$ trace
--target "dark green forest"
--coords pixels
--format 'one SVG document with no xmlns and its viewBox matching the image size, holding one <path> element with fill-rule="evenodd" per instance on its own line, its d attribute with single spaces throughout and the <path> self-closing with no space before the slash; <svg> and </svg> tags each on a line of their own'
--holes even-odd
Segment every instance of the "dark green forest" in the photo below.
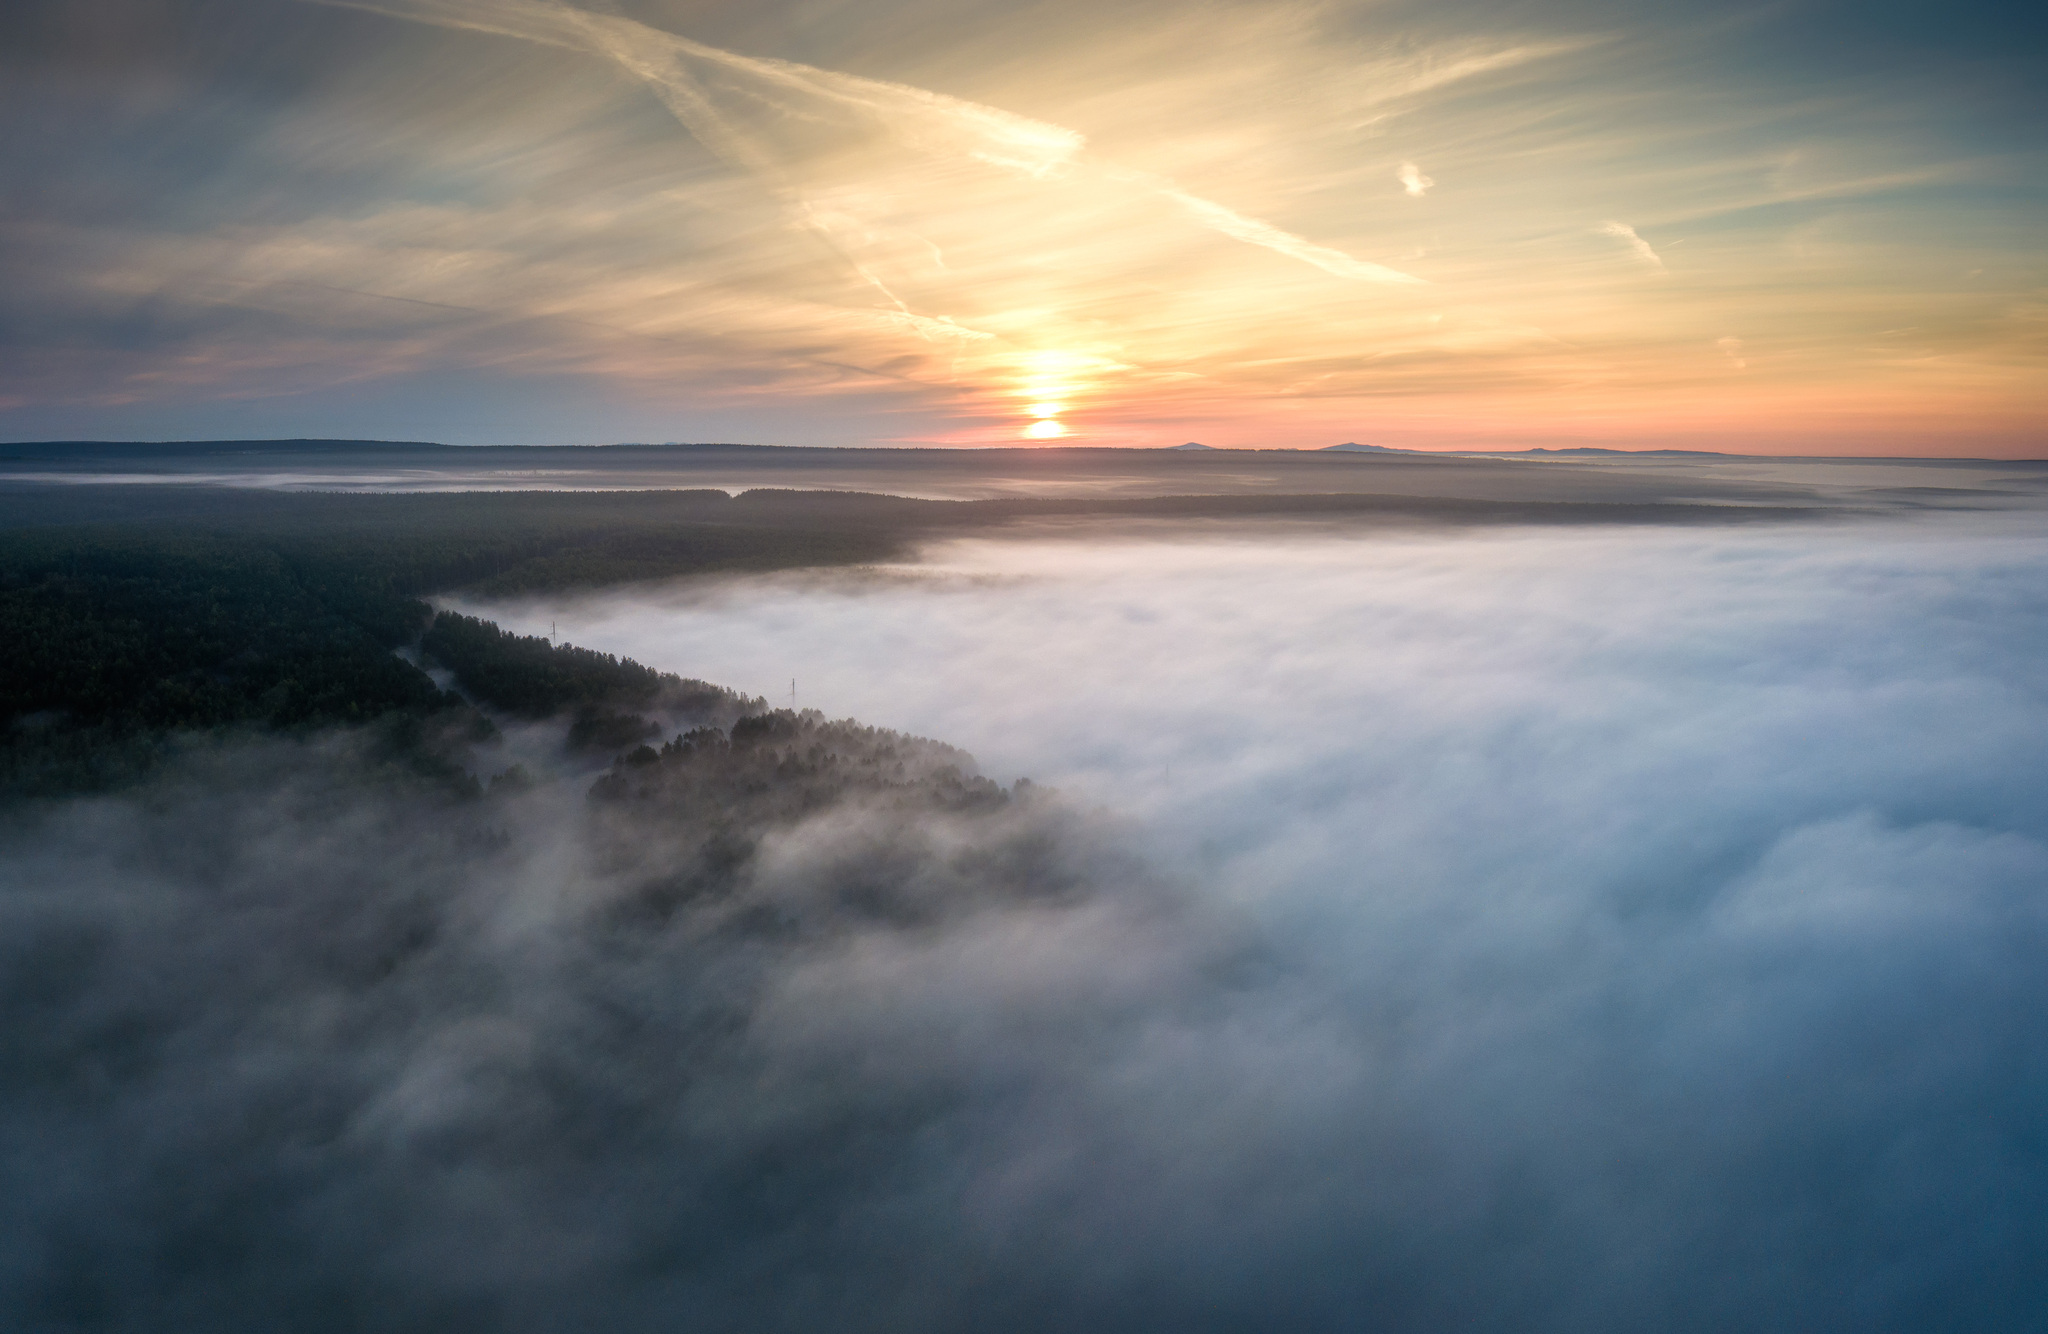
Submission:
<svg viewBox="0 0 2048 1334">
<path fill-rule="evenodd" d="M 574 742 L 589 746 L 629 744 L 647 731 L 633 711 L 657 703 L 684 710 L 725 698 L 723 692 L 590 651 L 507 635 L 483 621 L 433 614 L 423 595 L 459 589 L 510 591 L 599 584 L 683 573 L 841 563 L 893 555 L 901 542 L 873 520 L 880 506 L 842 506 L 845 518 L 814 523 L 802 506 L 739 506 L 722 492 L 621 495 L 283 495 L 209 489 L 92 487 L 11 491 L 0 503 L 0 790 L 16 795 L 102 789 L 147 773 L 175 734 L 379 724 L 402 750 L 435 755 L 442 740 L 486 734 L 489 723 L 395 651 L 413 646 L 452 671 L 471 698 L 523 718 L 571 714 Z"/>
</svg>

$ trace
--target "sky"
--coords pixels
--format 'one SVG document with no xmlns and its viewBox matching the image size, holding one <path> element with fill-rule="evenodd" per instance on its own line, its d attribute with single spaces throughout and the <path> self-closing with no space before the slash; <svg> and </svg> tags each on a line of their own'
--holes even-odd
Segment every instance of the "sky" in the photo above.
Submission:
<svg viewBox="0 0 2048 1334">
<path fill-rule="evenodd" d="M 720 439 L 771 444 L 1316 447 L 1351 440 L 1408 448 L 1671 447 L 1766 453 L 2042 457 L 2048 357 L 2047 60 L 2039 11 L 2012 3 L 1624 3 L 1619 0 L 1274 3 L 1042 0 L 589 0 L 375 0 L 16 0 L 0 27 L 0 439 L 368 436 L 504 444 Z"/>
</svg>

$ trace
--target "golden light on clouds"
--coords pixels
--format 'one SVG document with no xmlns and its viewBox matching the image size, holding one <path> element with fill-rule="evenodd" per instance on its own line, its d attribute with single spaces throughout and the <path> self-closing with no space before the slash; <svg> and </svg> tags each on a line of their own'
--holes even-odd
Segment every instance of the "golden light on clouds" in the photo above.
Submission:
<svg viewBox="0 0 2048 1334">
<path fill-rule="evenodd" d="M 938 21 L 905 0 L 876 0 L 859 23 L 805 11 L 631 0 L 599 13 L 558 0 L 380 0 L 286 11 L 347 16 L 363 56 L 321 85 L 328 102 L 265 123 L 242 177 L 273 160 L 354 186 L 333 198 L 276 187 L 219 223 L 40 234 L 10 223 L 8 242 L 74 283 L 71 303 L 180 312 L 206 339 L 157 350 L 119 339 L 87 360 L 48 355 L 0 392 L 89 402 L 251 399 L 430 376 L 581 385 L 678 438 L 744 438 L 817 443 L 1325 444 L 1353 438 L 1416 447 L 1583 440 L 1725 447 L 1846 446 L 1874 432 L 2010 436 L 2043 412 L 2048 285 L 2016 214 L 1954 205 L 2023 168 L 1936 137 L 1932 104 L 1767 87 L 1700 72 L 1696 34 L 1664 37 L 1446 9 L 1428 22 L 1352 5 L 991 6 Z"/>
</svg>

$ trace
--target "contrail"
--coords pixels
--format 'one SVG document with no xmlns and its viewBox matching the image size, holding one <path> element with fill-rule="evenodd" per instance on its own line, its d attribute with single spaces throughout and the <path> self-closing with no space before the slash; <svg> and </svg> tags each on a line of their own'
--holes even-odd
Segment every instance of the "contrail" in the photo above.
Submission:
<svg viewBox="0 0 2048 1334">
<path fill-rule="evenodd" d="M 1238 240 L 1269 249 L 1339 276 L 1368 282 L 1416 284 L 1426 281 L 1392 268 L 1356 259 L 1340 251 L 1319 245 L 1257 219 L 1247 217 L 1224 206 L 1186 192 L 1167 179 L 1110 166 L 1105 170 L 1115 179 L 1138 185 L 1173 201 L 1208 228 Z"/>
<path fill-rule="evenodd" d="M 736 75 L 753 84 L 744 91 L 801 115 L 805 99 L 869 119 L 911 146 L 933 154 L 965 157 L 1040 180 L 1082 166 L 1168 199 L 1201 225 L 1242 242 L 1277 252 L 1337 276 L 1365 282 L 1415 284 L 1425 280 L 1321 245 L 1187 192 L 1169 180 L 1105 163 L 1084 163 L 1085 136 L 1073 130 L 920 88 L 772 59 L 748 57 L 696 42 L 622 17 L 598 14 L 553 0 L 319 0 L 402 18 L 602 54 L 646 82 L 690 133 L 719 157 L 768 181 L 795 206 L 806 227 L 825 238 L 775 158 L 721 112 L 705 86 L 706 74 Z M 854 268 L 881 286 L 861 265 Z"/>
</svg>

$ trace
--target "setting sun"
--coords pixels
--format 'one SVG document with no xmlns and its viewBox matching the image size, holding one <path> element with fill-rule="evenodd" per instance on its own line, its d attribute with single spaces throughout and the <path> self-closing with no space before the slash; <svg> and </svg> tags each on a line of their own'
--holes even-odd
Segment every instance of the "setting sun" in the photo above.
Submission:
<svg viewBox="0 0 2048 1334">
<path fill-rule="evenodd" d="M 356 10 L 291 7 L 293 25 L 346 29 L 383 55 L 339 89 L 403 83 L 418 103 L 310 96 L 289 125 L 228 118 L 217 183 L 270 179 L 277 144 L 360 135 L 359 157 L 308 155 L 276 196 L 323 202 L 301 215 L 233 190 L 162 204 L 146 171 L 108 170 L 135 198 L 126 228 L 103 231 L 83 185 L 22 190 L 60 213 L 11 230 L 13 326 L 113 330 L 0 360 L 0 420 L 16 438 L 110 435 L 169 411 L 200 433 L 400 432 L 424 410 L 469 444 L 625 438 L 969 445 L 1076 435 L 1046 422 L 1084 413 L 1092 443 L 1311 447 L 1361 437 L 1408 449 L 1654 443 L 1799 453 L 2029 454 L 2044 405 L 2034 163 L 1955 98 L 1843 76 L 1773 85 L 1732 45 L 1715 67 L 1661 23 L 1619 42 L 1570 7 L 1430 21 L 1344 0 L 1356 22 L 1325 22 L 1321 8 L 1229 2 L 1194 22 L 1166 5 L 1072 26 L 1030 6 L 955 20 L 975 41 L 874 49 L 825 24 L 798 41 L 772 7 L 514 0 L 380 0 Z M 415 46 L 463 77 L 415 84 L 403 53 Z M 501 101 L 522 111 L 489 137 L 439 129 L 496 123 Z M 120 302 L 158 313 L 128 326 Z"/>
</svg>

